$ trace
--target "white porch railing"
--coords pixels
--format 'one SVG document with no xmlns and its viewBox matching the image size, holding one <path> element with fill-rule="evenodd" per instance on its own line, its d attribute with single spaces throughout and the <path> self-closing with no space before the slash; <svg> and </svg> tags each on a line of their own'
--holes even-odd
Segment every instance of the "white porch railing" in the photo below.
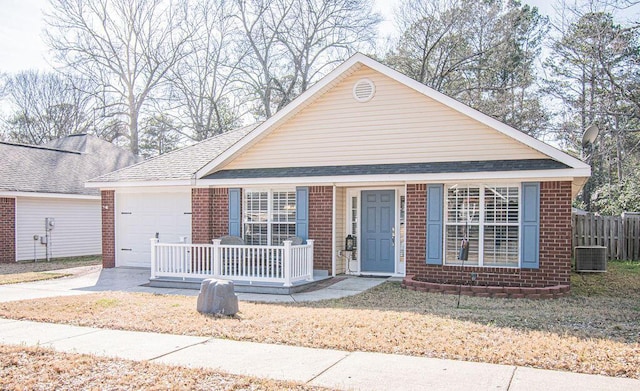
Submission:
<svg viewBox="0 0 640 391">
<path fill-rule="evenodd" d="M 219 239 L 214 239 L 212 244 L 161 243 L 154 237 L 151 241 L 151 278 L 166 277 L 189 278 L 217 278 L 241 281 L 282 283 L 286 287 L 291 286 L 294 282 L 313 279 L 313 240 L 307 240 L 307 245 L 292 245 L 290 241 L 284 241 L 284 246 L 222 245 Z"/>
</svg>

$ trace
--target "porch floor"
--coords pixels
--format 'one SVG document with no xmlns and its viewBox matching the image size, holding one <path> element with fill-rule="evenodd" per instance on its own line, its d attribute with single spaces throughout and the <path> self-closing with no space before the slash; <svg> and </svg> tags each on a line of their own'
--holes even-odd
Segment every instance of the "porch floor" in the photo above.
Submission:
<svg viewBox="0 0 640 391">
<path fill-rule="evenodd" d="M 282 283 L 264 282 L 259 281 L 254 282 L 231 280 L 234 282 L 234 291 L 240 293 L 248 293 L 271 294 L 287 295 L 300 292 L 306 290 L 323 281 L 331 278 L 326 271 L 314 270 L 313 280 L 309 281 L 299 281 L 294 283 L 289 287 L 285 287 Z M 158 277 L 149 279 L 149 286 L 161 288 L 171 288 L 199 290 L 202 282 L 204 278 L 159 277 Z"/>
</svg>

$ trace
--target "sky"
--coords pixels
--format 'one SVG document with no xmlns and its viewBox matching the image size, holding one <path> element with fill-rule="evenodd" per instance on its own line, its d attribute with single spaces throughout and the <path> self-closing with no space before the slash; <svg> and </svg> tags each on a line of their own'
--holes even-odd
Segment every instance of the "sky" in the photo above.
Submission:
<svg viewBox="0 0 640 391">
<path fill-rule="evenodd" d="M 43 9 L 48 6 L 48 0 L 0 0 L 0 51 L 0 72 L 13 73 L 28 69 L 37 69 L 44 70 L 51 69 L 53 65 L 47 54 L 48 50 L 43 40 L 42 31 L 44 27 L 43 16 Z M 393 9 L 398 0 L 375 0 L 376 7 L 384 19 L 380 26 L 382 35 L 387 35 L 393 28 L 392 17 Z M 525 0 L 524 2 L 538 7 L 543 14 L 550 14 L 553 10 L 550 0 Z"/>
</svg>

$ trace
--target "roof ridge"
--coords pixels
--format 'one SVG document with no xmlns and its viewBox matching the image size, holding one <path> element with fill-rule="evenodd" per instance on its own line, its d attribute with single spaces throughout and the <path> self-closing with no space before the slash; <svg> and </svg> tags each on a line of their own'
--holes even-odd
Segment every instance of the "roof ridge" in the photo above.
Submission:
<svg viewBox="0 0 640 391">
<path fill-rule="evenodd" d="M 0 141 L 0 144 L 3 144 L 11 146 L 21 147 L 34 149 L 45 150 L 56 152 L 68 153 L 80 155 L 82 154 L 81 152 L 73 150 L 68 150 L 37 145 L 19 143 Z"/>
</svg>

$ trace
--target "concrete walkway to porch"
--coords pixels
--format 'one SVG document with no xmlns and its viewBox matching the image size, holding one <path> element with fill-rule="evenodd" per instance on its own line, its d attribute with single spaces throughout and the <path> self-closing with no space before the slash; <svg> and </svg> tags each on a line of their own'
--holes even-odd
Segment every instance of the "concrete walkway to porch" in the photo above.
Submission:
<svg viewBox="0 0 640 391">
<path fill-rule="evenodd" d="M 353 352 L 226 340 L 214 338 L 114 330 L 34 322 L 0 318 L 0 344 L 40 346 L 64 352 L 81 353 L 182 366 L 208 368 L 234 374 L 293 381 L 311 385 L 344 390 L 511 390 L 519 391 L 540 390 L 584 391 L 609 390 L 623 391 L 640 390 L 640 380 L 535 369 L 523 367 L 366 352 Z M 0 301 L 6 301 L 91 293 L 116 290 L 123 291 L 197 295 L 197 291 L 153 288 L 144 285 L 148 281 L 149 269 L 102 269 L 98 266 L 72 269 L 73 276 L 55 280 L 0 286 Z M 261 295 L 241 296 L 241 300 L 284 301 L 318 300 L 355 294 L 383 282 L 384 278 L 361 278 L 351 277 L 315 291 L 295 294 L 288 298 L 277 295 Z"/>
</svg>

